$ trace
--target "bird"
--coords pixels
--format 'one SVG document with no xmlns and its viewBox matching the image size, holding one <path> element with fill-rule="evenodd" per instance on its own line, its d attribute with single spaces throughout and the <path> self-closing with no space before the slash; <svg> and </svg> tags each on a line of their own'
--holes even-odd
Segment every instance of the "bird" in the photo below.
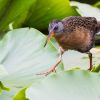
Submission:
<svg viewBox="0 0 100 100">
<path fill-rule="evenodd" d="M 69 50 L 73 50 L 78 51 L 82 53 L 87 53 L 89 58 L 89 70 L 92 70 L 93 65 L 92 64 L 92 52 L 91 54 L 90 49 L 94 46 L 95 42 L 95 34 L 99 32 L 100 30 L 100 21 L 96 21 L 98 20 L 94 17 L 78 16 L 72 16 L 68 17 L 65 17 L 65 18 L 61 20 L 55 19 L 50 22 L 49 25 L 48 29 L 49 33 L 47 37 L 46 41 L 44 45 L 44 47 L 46 46 L 48 42 L 51 38 L 52 37 L 54 37 L 59 45 L 61 52 L 62 55 L 65 51 Z M 47 72 L 49 73 L 53 72 L 57 66 L 60 62 L 60 60 Z"/>
</svg>

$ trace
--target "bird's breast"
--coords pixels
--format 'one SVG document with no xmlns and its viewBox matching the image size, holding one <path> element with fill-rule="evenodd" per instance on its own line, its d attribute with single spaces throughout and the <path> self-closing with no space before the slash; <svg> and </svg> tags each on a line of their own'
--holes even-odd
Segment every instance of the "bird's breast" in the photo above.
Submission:
<svg viewBox="0 0 100 100">
<path fill-rule="evenodd" d="M 73 50 L 77 50 L 81 52 L 86 52 L 90 50 L 92 46 L 94 41 L 94 37 L 90 35 L 92 34 L 90 32 L 89 30 L 82 27 L 81 28 L 77 28 L 73 31 L 69 33 L 67 31 L 64 33 L 63 33 L 59 36 L 57 36 L 55 37 L 60 46 L 63 46 L 61 47 L 65 50 L 72 49 Z"/>
</svg>

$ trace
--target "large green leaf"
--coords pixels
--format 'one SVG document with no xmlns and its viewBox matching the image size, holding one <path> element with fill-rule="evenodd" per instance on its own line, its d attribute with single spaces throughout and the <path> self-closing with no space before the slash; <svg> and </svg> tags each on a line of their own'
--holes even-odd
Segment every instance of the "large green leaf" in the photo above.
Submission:
<svg viewBox="0 0 100 100">
<path fill-rule="evenodd" d="M 96 7 L 99 7 L 100 9 L 100 1 L 99 1 L 93 5 Z"/>
<path fill-rule="evenodd" d="M 71 5 L 76 7 L 76 9 L 81 16 L 89 16 L 97 18 L 97 20 L 100 20 L 100 9 L 87 4 L 76 2 L 71 2 Z"/>
<path fill-rule="evenodd" d="M 43 29 L 47 28 L 50 21 L 54 19 L 61 19 L 67 16 L 78 15 L 78 13 L 72 8 L 71 7 L 69 3 L 69 0 L 37 0 L 34 10 L 31 15 L 31 12 L 28 18 L 26 24 L 25 22 L 26 27 L 27 25 L 33 27 L 37 28 L 38 29 Z"/>
<path fill-rule="evenodd" d="M 11 0 L 0 0 L 0 19 L 2 17 L 4 13 L 7 9 L 6 8 L 9 4 Z"/>
<path fill-rule="evenodd" d="M 25 93 L 26 89 L 25 87 L 24 89 L 23 89 L 20 91 L 19 92 L 13 99 L 14 100 L 28 100 L 26 97 Z"/>
<path fill-rule="evenodd" d="M 40 82 L 36 83 L 38 84 L 34 84 L 29 88 L 27 89 L 26 94 L 27 98 L 29 98 L 29 100 L 100 100 L 100 74 L 90 72 L 86 71 L 77 71 L 79 70 L 73 71 L 73 70 L 71 71 L 63 72 L 51 75 Z"/>
<path fill-rule="evenodd" d="M 69 2 L 69 0 L 28 0 L 28 3 L 27 0 L 1 0 L 0 3 L 1 3 L 0 6 L 0 32 L 3 32 L 8 30 L 9 29 L 9 25 L 10 23 L 12 24 L 14 28 L 19 27 L 21 27 L 23 23 L 25 27 L 26 26 L 29 26 L 34 27 L 40 29 L 44 29 L 48 27 L 48 24 L 51 20 L 56 18 L 61 19 L 65 17 L 65 16 L 78 15 L 78 14 L 74 9 L 70 7 Z"/>
<path fill-rule="evenodd" d="M 9 88 L 5 87 L 1 81 L 0 82 L 0 94 L 2 91 L 3 90 L 9 91 Z"/>
<path fill-rule="evenodd" d="M 28 86 L 34 82 L 41 79 L 41 76 L 37 75 L 34 75 L 43 72 L 47 70 L 56 63 L 56 62 L 58 58 L 59 54 L 57 50 L 50 41 L 45 48 L 44 45 L 46 38 L 42 33 L 35 29 L 31 28 L 23 28 L 21 29 L 16 29 L 7 33 L 4 37 L 0 42 L 0 62 L 1 70 L 3 70 L 3 72 L 0 76 L 0 81 L 1 81 L 6 85 L 9 87 L 10 87 L 11 91 L 9 92 L 3 92 L 2 96 L 1 94 L 0 96 L 0 100 L 10 100 L 12 96 L 19 90 L 27 86 Z M 5 99 L 9 97 L 10 99 Z"/>
<path fill-rule="evenodd" d="M 28 14 L 31 7 L 35 5 L 35 1 L 37 0 L 28 0 L 28 3 L 27 0 L 0 0 L 2 1 L 1 4 L 2 2 L 0 9 L 2 6 L 2 9 L 4 9 L 0 14 L 3 13 L 1 18 L 0 19 L 0 32 L 4 31 L 9 29 L 9 24 L 12 23 L 13 25 L 13 27 L 19 27 L 25 20 Z"/>
</svg>

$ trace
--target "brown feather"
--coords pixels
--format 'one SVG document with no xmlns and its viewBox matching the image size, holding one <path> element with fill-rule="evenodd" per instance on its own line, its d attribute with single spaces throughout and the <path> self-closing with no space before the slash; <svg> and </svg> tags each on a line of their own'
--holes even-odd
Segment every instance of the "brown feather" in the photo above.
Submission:
<svg viewBox="0 0 100 100">
<path fill-rule="evenodd" d="M 62 20 L 64 27 L 64 32 L 61 34 L 55 34 L 55 37 L 58 42 L 63 48 L 64 49 L 66 50 L 69 49 L 77 50 L 81 52 L 88 52 L 92 47 L 93 46 L 95 37 L 93 36 L 96 34 L 96 30 L 97 20 L 93 17 L 70 17 L 66 18 Z"/>
</svg>

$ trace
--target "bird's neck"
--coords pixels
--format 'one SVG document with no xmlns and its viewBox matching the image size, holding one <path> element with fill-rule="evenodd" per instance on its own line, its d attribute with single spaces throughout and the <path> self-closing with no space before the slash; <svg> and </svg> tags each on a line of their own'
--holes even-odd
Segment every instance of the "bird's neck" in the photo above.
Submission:
<svg viewBox="0 0 100 100">
<path fill-rule="evenodd" d="M 61 33 L 60 35 L 56 35 L 54 36 L 57 42 L 59 43 L 61 41 L 62 35 Z"/>
<path fill-rule="evenodd" d="M 66 35 L 65 37 L 64 33 L 57 35 L 54 36 L 59 45 L 64 49 L 66 48 L 63 46 L 66 46 L 64 42 L 64 40 L 66 40 L 68 38 L 65 39 Z"/>
</svg>

